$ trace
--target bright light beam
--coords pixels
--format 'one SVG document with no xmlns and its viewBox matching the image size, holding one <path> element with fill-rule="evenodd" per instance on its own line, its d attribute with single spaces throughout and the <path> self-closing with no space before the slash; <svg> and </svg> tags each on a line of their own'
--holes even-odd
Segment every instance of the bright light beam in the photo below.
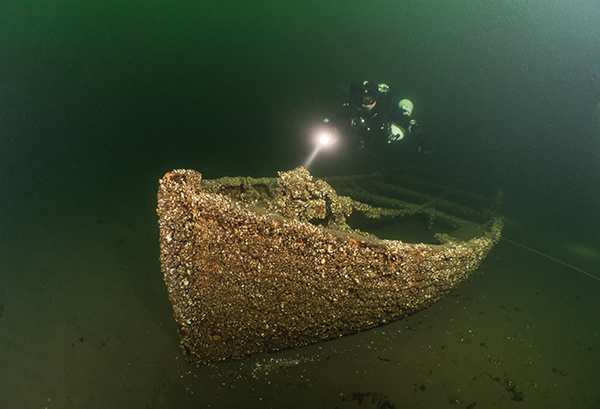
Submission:
<svg viewBox="0 0 600 409">
<path fill-rule="evenodd" d="M 320 150 L 328 146 L 332 145 L 335 141 L 334 137 L 331 134 L 323 132 L 317 136 L 316 144 L 314 149 L 307 160 L 304 166 L 307 169 L 311 164 Z"/>
</svg>

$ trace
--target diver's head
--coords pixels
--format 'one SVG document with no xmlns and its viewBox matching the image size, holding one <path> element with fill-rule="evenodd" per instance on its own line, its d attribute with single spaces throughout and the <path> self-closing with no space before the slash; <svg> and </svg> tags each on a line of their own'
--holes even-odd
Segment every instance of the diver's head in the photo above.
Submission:
<svg viewBox="0 0 600 409">
<path fill-rule="evenodd" d="M 359 95 L 359 102 L 364 110 L 369 111 L 374 108 L 377 103 L 378 96 L 377 92 L 369 88 L 364 88 Z"/>
</svg>

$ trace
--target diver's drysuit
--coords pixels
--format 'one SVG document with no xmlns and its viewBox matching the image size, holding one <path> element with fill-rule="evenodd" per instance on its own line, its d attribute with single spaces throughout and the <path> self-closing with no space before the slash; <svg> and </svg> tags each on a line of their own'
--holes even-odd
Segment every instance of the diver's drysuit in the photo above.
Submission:
<svg viewBox="0 0 600 409">
<path fill-rule="evenodd" d="M 368 81 L 351 83 L 348 101 L 332 117 L 323 121 L 329 126 L 334 128 L 345 138 L 352 136 L 351 143 L 373 155 L 380 154 L 388 148 L 390 143 L 401 140 L 407 132 L 416 137 L 419 152 L 430 153 L 433 147 L 429 141 L 422 133 L 416 121 L 411 116 L 413 105 L 409 100 L 404 99 L 398 103 L 394 102 L 390 88 L 384 84 L 378 84 Z M 363 105 L 367 96 L 374 97 L 375 105 L 370 110 Z"/>
</svg>

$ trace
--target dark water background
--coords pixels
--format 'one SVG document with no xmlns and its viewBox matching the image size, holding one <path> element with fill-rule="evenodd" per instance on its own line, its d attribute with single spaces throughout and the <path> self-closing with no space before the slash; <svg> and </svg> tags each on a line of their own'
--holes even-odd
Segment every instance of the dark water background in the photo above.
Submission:
<svg viewBox="0 0 600 409">
<path fill-rule="evenodd" d="M 120 184 L 142 191 L 154 191 L 156 178 L 174 167 L 194 167 L 210 178 L 226 174 L 265 175 L 303 163 L 305 152 L 300 151 L 308 126 L 334 110 L 344 96 L 336 88 L 356 78 L 370 78 L 393 85 L 416 104 L 415 114 L 437 149 L 424 167 L 438 171 L 466 174 L 482 186 L 493 184 L 504 189 L 511 202 L 545 221 L 560 219 L 567 225 L 595 216 L 599 192 L 599 139 L 594 99 L 587 80 L 589 68 L 600 64 L 598 7 L 594 2 L 552 3 L 502 2 L 460 6 L 445 2 L 376 2 L 370 6 L 351 2 L 306 2 L 298 6 L 228 2 L 198 5 L 176 2 L 35 3 L 5 1 L 2 6 L 1 80 L 2 192 L 21 194 L 34 190 L 41 195 L 65 194 L 57 202 L 86 200 L 80 195 L 71 198 L 67 189 L 111 190 L 118 174 Z"/>
<path fill-rule="evenodd" d="M 271 176 L 302 164 L 311 151 L 306 132 L 341 103 L 345 95 L 338 89 L 353 79 L 369 79 L 390 84 L 416 104 L 414 114 L 436 148 L 431 156 L 416 155 L 414 142 L 406 140 L 401 165 L 419 170 L 423 177 L 443 183 L 459 180 L 462 187 L 488 192 L 501 188 L 506 196 L 506 236 L 593 274 L 599 274 L 600 140 L 597 102 L 589 82 L 589 71 L 600 64 L 600 5 L 594 0 L 465 2 L 433 1 L 306 1 L 292 6 L 279 2 L 190 2 L 179 0 L 81 2 L 6 0 L 0 3 L 0 274 L 2 380 L 12 379 L 12 386 L 0 386 L 0 408 L 11 408 L 28 399 L 26 389 L 15 392 L 13 386 L 31 383 L 32 372 L 27 364 L 33 353 L 45 355 L 28 336 L 21 342 L 11 336 L 11 328 L 31 328 L 52 322 L 52 316 L 33 309 L 27 322 L 17 313 L 21 307 L 52 299 L 60 312 L 72 307 L 61 285 L 89 280 L 89 286 L 69 288 L 84 305 L 86 297 L 110 281 L 124 279 L 123 297 L 138 297 L 149 312 L 169 323 L 169 307 L 160 282 L 155 205 L 158 178 L 173 168 L 194 168 L 208 178 L 230 175 Z M 511 266 L 529 259 L 532 289 L 547 279 L 543 272 L 556 271 L 549 294 L 571 288 L 568 298 L 583 297 L 590 306 L 573 313 L 597 309 L 598 282 L 507 248 L 492 256 L 514 256 Z M 600 406 L 598 393 L 574 385 L 565 394 L 589 408 Z M 31 386 L 40 392 L 59 363 L 32 365 L 44 372 Z M 84 403 L 86 390 L 76 392 L 57 383 L 50 393 Z M 580 319 L 590 336 L 590 351 L 599 349 L 597 320 Z M 336 173 L 325 161 L 316 161 L 314 174 Z M 116 272 L 103 282 L 100 270 L 114 261 Z M 175 332 L 166 331 L 173 356 L 178 356 Z M 443 407 L 417 399 L 414 407 Z M 132 403 L 139 404 L 147 392 L 141 388 Z M 551 397 L 538 407 L 555 407 Z M 488 269 L 502 272 L 502 260 Z M 111 369 L 89 369 L 110 376 Z M 98 408 L 115 405 L 94 400 Z M 320 406 L 336 407 L 341 401 Z"/>
</svg>

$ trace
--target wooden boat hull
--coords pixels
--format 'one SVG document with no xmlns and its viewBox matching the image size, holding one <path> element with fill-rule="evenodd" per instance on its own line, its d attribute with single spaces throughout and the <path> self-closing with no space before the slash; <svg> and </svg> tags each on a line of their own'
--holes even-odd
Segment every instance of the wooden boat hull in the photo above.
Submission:
<svg viewBox="0 0 600 409">
<path fill-rule="evenodd" d="M 375 239 L 349 232 L 329 229 L 274 212 L 238 201 L 222 193 L 226 188 L 213 185 L 209 189 L 196 171 L 179 170 L 168 174 L 159 182 L 158 207 L 162 271 L 179 329 L 183 351 L 189 362 L 199 364 L 298 347 L 347 335 L 408 316 L 434 303 L 454 288 L 476 269 L 500 237 L 501 219 L 494 219 L 488 232 L 467 242 L 450 242 L 443 245 L 409 244 L 397 241 Z M 299 168 L 296 180 L 311 186 L 305 169 Z M 312 192 L 313 213 L 318 214 L 319 193 Z M 233 186 L 243 186 L 245 181 L 240 179 Z M 295 191 L 288 189 L 293 200 Z M 327 195 L 320 198 L 327 202 Z"/>
</svg>

